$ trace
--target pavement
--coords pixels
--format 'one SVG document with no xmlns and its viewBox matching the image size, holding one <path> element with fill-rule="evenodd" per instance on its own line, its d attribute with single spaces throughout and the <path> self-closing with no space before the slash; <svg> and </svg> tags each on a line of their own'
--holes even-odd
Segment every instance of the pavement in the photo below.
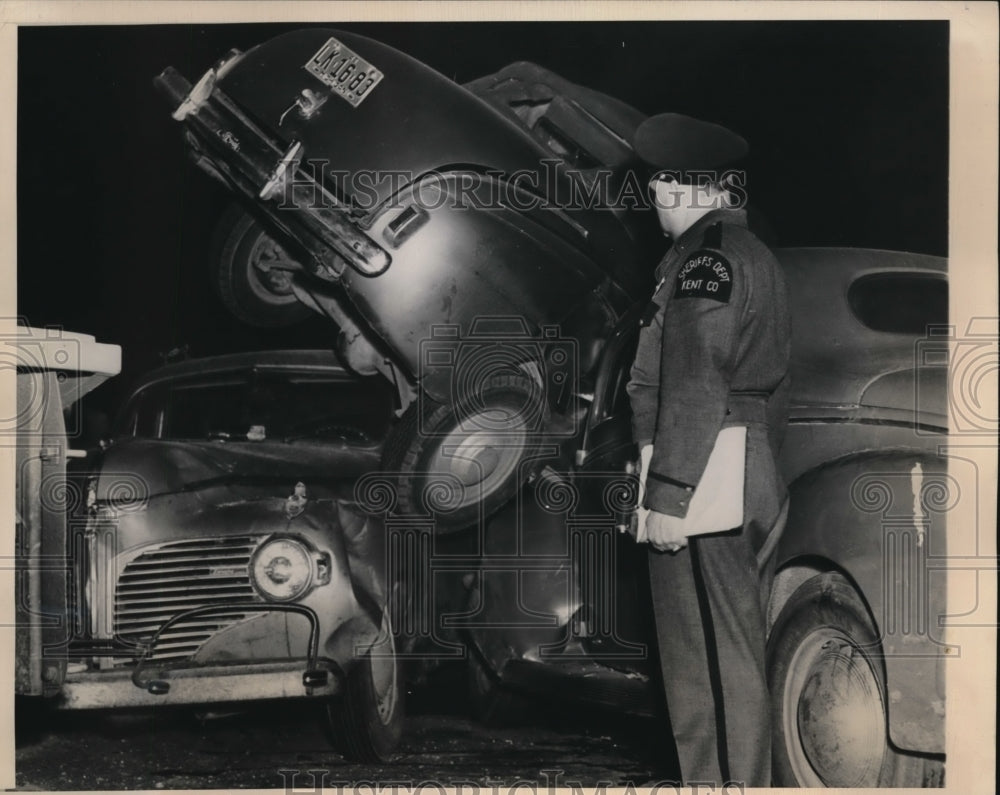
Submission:
<svg viewBox="0 0 1000 795">
<path fill-rule="evenodd" d="M 303 701 L 261 705 L 227 715 L 209 715 L 182 708 L 126 713 L 77 712 L 40 714 L 18 709 L 16 745 L 16 786 L 22 790 L 278 788 L 305 794 L 327 787 L 367 784 L 379 788 L 432 786 L 463 787 L 463 795 L 477 795 L 470 785 L 485 788 L 530 783 L 540 788 L 646 785 L 676 779 L 672 744 L 665 721 L 608 714 L 561 703 L 534 702 L 519 726 L 492 728 L 468 717 L 469 708 L 445 681 L 409 695 L 407 723 L 396 760 L 379 766 L 351 764 L 329 746 L 316 707 Z"/>
</svg>

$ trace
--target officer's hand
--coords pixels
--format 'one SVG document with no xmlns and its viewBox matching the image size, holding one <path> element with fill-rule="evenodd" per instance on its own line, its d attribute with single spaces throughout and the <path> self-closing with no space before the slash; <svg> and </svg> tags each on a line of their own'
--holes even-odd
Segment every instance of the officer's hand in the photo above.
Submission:
<svg viewBox="0 0 1000 795">
<path fill-rule="evenodd" d="M 635 540 L 639 543 L 644 543 L 648 540 L 646 535 L 647 531 L 647 519 L 651 511 L 643 506 L 643 502 L 646 489 L 646 481 L 654 446 L 649 444 L 643 446 L 640 452 L 639 471 L 639 484 L 638 505 L 636 513 Z"/>
<path fill-rule="evenodd" d="M 646 539 L 656 550 L 674 553 L 687 546 L 688 541 L 683 532 L 684 519 L 653 511 L 650 511 L 646 521 Z"/>
</svg>

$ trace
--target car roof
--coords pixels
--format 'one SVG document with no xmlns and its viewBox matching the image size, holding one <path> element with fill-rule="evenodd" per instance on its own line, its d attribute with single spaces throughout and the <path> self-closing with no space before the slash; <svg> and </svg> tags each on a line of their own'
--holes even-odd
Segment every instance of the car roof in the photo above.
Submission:
<svg viewBox="0 0 1000 795">
<path fill-rule="evenodd" d="M 853 247 L 821 246 L 811 247 L 775 247 L 774 252 L 785 268 L 796 265 L 811 270 L 814 278 L 819 268 L 833 268 L 845 277 L 852 278 L 863 273 L 876 272 L 925 271 L 948 273 L 948 260 L 944 257 L 911 252 Z"/>
<path fill-rule="evenodd" d="M 869 327 L 850 305 L 851 286 L 868 277 L 890 275 L 928 277 L 947 281 L 948 262 L 946 258 L 906 252 L 831 247 L 774 249 L 782 264 L 792 307 L 792 356 L 791 367 L 792 403 L 802 405 L 854 405 L 864 402 L 866 392 L 881 379 L 902 372 L 916 372 L 919 341 L 928 334 L 880 330 Z"/>
</svg>

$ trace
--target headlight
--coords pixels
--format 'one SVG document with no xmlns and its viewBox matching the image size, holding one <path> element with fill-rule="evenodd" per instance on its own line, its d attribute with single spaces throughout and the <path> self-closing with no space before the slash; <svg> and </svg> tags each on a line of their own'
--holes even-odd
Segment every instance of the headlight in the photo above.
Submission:
<svg viewBox="0 0 1000 795">
<path fill-rule="evenodd" d="M 314 575 L 314 564 L 313 557 L 303 543 L 291 539 L 279 538 L 267 542 L 257 549 L 252 558 L 250 568 L 252 581 L 258 592 L 268 600 L 284 602 L 296 599 L 305 593 L 313 583 Z"/>
</svg>

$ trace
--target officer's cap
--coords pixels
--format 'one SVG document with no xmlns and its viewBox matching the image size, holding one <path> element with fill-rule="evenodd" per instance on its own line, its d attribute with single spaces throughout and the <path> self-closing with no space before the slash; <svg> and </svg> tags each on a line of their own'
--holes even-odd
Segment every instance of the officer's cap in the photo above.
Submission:
<svg viewBox="0 0 1000 795">
<path fill-rule="evenodd" d="M 713 170 L 730 164 L 745 156 L 749 148 L 747 142 L 739 135 L 719 125 L 676 113 L 664 113 L 650 117 L 640 124 L 634 135 L 633 147 L 637 155 L 644 161 L 657 169 L 679 172 Z"/>
</svg>

